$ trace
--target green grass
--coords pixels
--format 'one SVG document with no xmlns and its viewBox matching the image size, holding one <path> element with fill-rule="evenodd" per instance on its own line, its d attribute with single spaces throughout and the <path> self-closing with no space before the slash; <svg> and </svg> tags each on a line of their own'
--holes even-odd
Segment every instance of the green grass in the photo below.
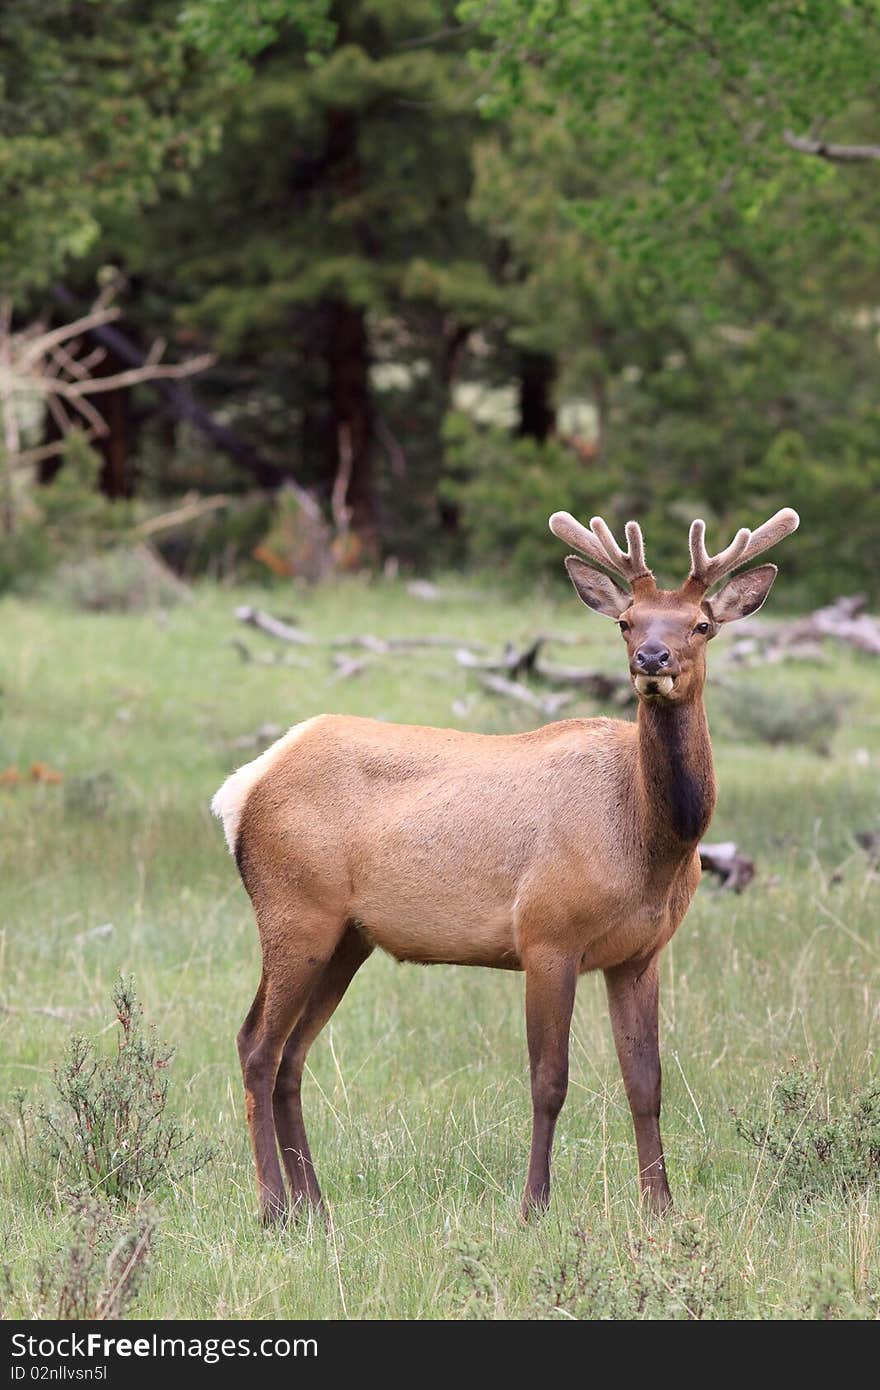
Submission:
<svg viewBox="0 0 880 1390">
<path fill-rule="evenodd" d="M 333 1237 L 313 1226 L 272 1233 L 259 1228 L 234 1039 L 259 977 L 258 945 L 250 907 L 207 803 L 227 771 L 254 755 L 231 744 L 268 721 L 285 726 L 325 709 L 499 732 L 527 727 L 528 714 L 479 694 L 474 679 L 439 649 L 373 658 L 361 677 L 338 680 L 327 647 L 284 649 L 234 623 L 231 609 L 249 595 L 208 589 L 164 616 L 85 616 L 56 603 L 0 603 L 0 767 L 43 761 L 64 773 L 64 783 L 0 788 L 0 1108 L 16 1085 L 44 1093 L 71 1030 L 96 1036 L 112 1028 L 111 985 L 120 970 L 133 972 L 146 1015 L 177 1048 L 170 1089 L 176 1109 L 219 1149 L 212 1164 L 161 1202 L 154 1260 L 133 1312 L 137 1317 L 534 1317 L 545 1277 L 564 1263 L 574 1229 L 587 1230 L 598 1259 L 625 1264 L 633 1240 L 672 1260 L 682 1222 L 696 1223 L 715 1249 L 734 1317 L 802 1317 L 823 1279 L 862 1301 L 878 1288 L 879 1195 L 832 1190 L 805 1204 L 768 1159 L 738 1137 L 730 1110 L 769 1104 L 775 1078 L 792 1056 L 817 1067 L 830 1095 L 844 1097 L 875 1075 L 880 942 L 876 928 L 877 878 L 852 836 L 880 822 L 880 674 L 876 662 L 835 651 L 821 667 L 784 666 L 723 678 L 799 698 L 817 685 L 852 697 L 830 757 L 739 742 L 725 712 L 710 699 L 721 797 L 711 839 L 734 839 L 758 860 L 759 878 L 741 897 L 703 887 L 663 962 L 664 1137 L 678 1214 L 658 1225 L 638 1211 L 632 1128 L 613 1050 L 601 978 L 582 980 L 573 1028 L 571 1092 L 557 1131 L 552 1212 L 525 1230 L 516 1220 L 530 1128 L 521 977 L 504 972 L 403 966 L 374 955 L 311 1054 L 304 1103 L 320 1180 L 334 1212 Z M 614 628 L 564 596 L 516 601 L 450 580 L 438 602 L 417 602 L 398 584 L 346 582 L 318 591 L 249 596 L 320 635 L 439 633 L 497 644 L 542 630 L 579 635 L 584 645 L 553 650 L 556 659 L 622 670 L 623 650 Z M 8 1266 L 19 1309 L 31 1308 L 36 1266 L 65 1240 L 66 1210 L 41 1203 L 6 1134 L 0 1134 L 0 1263 Z M 232 639 L 301 662 L 275 666 L 242 663 Z M 710 653 L 710 668 L 724 666 L 722 638 Z"/>
</svg>

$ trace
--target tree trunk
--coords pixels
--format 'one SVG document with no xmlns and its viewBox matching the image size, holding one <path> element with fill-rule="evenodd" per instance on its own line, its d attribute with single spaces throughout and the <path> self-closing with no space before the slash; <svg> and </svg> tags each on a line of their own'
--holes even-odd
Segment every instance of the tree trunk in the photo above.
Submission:
<svg viewBox="0 0 880 1390">
<path fill-rule="evenodd" d="M 554 358 L 544 353 L 525 351 L 520 354 L 519 373 L 519 435 L 542 443 L 556 430 L 556 416 L 552 396 L 558 366 Z"/>
<path fill-rule="evenodd" d="M 131 400 L 130 389 L 123 388 L 103 393 L 95 403 L 107 425 L 107 433 L 97 442 L 104 460 L 99 479 L 100 490 L 110 499 L 128 498 L 133 494 L 134 482 L 130 461 L 131 439 Z M 93 373 L 95 377 L 111 376 L 124 369 L 126 363 L 110 349 Z"/>
<path fill-rule="evenodd" d="M 339 481 L 341 468 L 347 470 L 348 476 L 341 498 L 349 513 L 348 524 L 360 541 L 365 558 L 375 558 L 379 549 L 373 466 L 374 424 L 369 382 L 369 345 L 365 311 L 344 301 L 332 301 L 327 305 L 325 350 L 329 387 L 329 439 L 333 478 Z"/>
<path fill-rule="evenodd" d="M 329 390 L 329 441 L 334 483 L 334 508 L 343 507 L 347 514 L 347 526 L 360 542 L 360 554 L 365 560 L 378 558 L 379 543 L 373 466 L 374 420 L 369 381 L 370 351 L 365 309 L 344 300 L 326 301 L 326 335 L 324 348 Z M 362 190 L 363 174 L 360 160 L 358 114 L 346 108 L 332 108 L 327 112 L 325 155 L 328 167 L 331 196 L 339 203 L 356 202 Z M 376 253 L 374 233 L 365 221 L 354 228 L 359 253 L 369 258 Z"/>
</svg>

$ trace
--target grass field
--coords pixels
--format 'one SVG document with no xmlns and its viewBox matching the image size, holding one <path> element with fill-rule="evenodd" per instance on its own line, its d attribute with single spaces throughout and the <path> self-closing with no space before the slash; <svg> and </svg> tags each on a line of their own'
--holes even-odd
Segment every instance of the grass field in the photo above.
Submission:
<svg viewBox="0 0 880 1390">
<path fill-rule="evenodd" d="M 401 966 L 374 955 L 311 1054 L 304 1103 L 319 1176 L 335 1217 L 332 1237 L 313 1225 L 272 1233 L 259 1228 L 234 1037 L 259 979 L 258 947 L 251 909 L 207 804 L 226 772 L 255 753 L 232 745 L 267 722 L 285 726 L 325 709 L 503 733 L 530 725 L 528 713 L 491 699 L 442 649 L 372 658 L 358 678 L 338 678 L 327 646 L 287 649 L 234 623 L 233 605 L 252 598 L 325 639 L 348 634 L 447 634 L 497 645 L 545 630 L 578 635 L 584 645 L 552 651 L 557 659 L 623 670 L 623 647 L 612 625 L 585 612 L 571 595 L 513 601 L 460 580 L 443 584 L 439 601 L 417 602 L 399 584 L 350 581 L 325 590 L 254 595 L 207 589 L 164 615 L 84 615 L 58 604 L 4 600 L 0 606 L 0 768 L 42 761 L 63 772 L 63 783 L 0 787 L 0 1108 L 15 1085 L 46 1092 L 69 1033 L 112 1035 L 111 989 L 119 971 L 133 972 L 146 1015 L 176 1047 L 171 1103 L 218 1147 L 213 1163 L 160 1200 L 154 1257 L 131 1315 L 146 1318 L 415 1318 L 575 1316 L 726 1316 L 762 1318 L 877 1316 L 880 1287 L 880 1201 L 876 1187 L 844 1188 L 833 1174 L 808 1202 L 801 1191 L 796 1147 L 781 1162 L 738 1136 L 732 1111 L 770 1112 L 777 1079 L 792 1057 L 814 1067 L 829 1110 L 875 1078 L 880 956 L 876 875 L 853 833 L 880 827 L 880 671 L 875 662 L 829 648 L 825 663 L 724 672 L 728 686 L 760 686 L 783 701 L 818 686 L 851 698 L 831 756 L 742 742 L 714 696 L 709 697 L 721 797 L 710 839 L 734 839 L 758 861 L 759 877 L 741 897 L 703 887 L 663 962 L 664 1136 L 677 1213 L 661 1224 L 643 1219 L 637 1204 L 635 1148 L 598 976 L 581 980 L 573 1030 L 571 1087 L 556 1139 L 552 1211 L 525 1230 L 516 1219 L 530 1128 L 521 977 L 506 972 Z M 10 1314 L 36 1309 L 37 1265 L 65 1245 L 70 1217 L 64 1203 L 39 1202 L 7 1128 L 0 1152 L 0 1263 L 9 1269 Z M 238 637 L 255 653 L 279 652 L 297 665 L 245 663 L 232 644 Z M 723 670 L 723 637 L 710 652 L 710 669 Z M 599 712 L 587 703 L 565 713 Z"/>
</svg>

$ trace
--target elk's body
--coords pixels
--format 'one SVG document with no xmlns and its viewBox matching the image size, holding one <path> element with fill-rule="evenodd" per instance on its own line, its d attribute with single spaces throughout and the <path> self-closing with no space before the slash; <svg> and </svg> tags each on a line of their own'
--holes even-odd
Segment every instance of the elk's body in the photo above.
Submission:
<svg viewBox="0 0 880 1390">
<path fill-rule="evenodd" d="M 736 611 L 716 616 L 702 598 L 707 586 L 697 568 L 683 591 L 659 591 L 647 573 L 637 573 L 640 541 L 629 535 L 633 558 L 609 551 L 601 562 L 633 583 L 632 597 L 579 559 L 567 563 L 583 601 L 605 612 L 626 613 L 633 680 L 640 697 L 636 724 L 604 718 L 562 721 L 523 735 L 491 736 L 329 715 L 307 720 L 226 781 L 213 801 L 255 909 L 263 954 L 263 977 L 239 1041 L 263 1216 L 283 1215 L 287 1202 L 276 1145 L 280 1146 L 294 1203 L 321 1201 L 302 1118 L 300 1086 L 307 1050 L 375 946 L 402 961 L 478 965 L 524 971 L 534 1114 L 532 1150 L 523 1213 L 548 1202 L 550 1146 L 567 1085 L 568 1037 L 577 977 L 586 970 L 604 970 L 617 1049 L 634 1118 L 643 1192 L 658 1210 L 670 1202 L 659 1131 L 660 1069 L 657 1036 L 657 961 L 684 916 L 700 876 L 697 846 L 715 807 L 715 779 L 703 701 L 705 636 L 711 626 L 759 607 L 776 571 L 769 565 L 731 582 Z M 589 554 L 588 534 L 563 513 L 558 532 Z"/>
</svg>

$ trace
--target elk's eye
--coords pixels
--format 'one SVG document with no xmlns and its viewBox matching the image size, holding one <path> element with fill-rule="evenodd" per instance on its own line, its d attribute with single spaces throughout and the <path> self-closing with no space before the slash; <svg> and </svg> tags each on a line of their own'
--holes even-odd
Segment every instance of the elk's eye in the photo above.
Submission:
<svg viewBox="0 0 880 1390">
<path fill-rule="evenodd" d="M 622 620 L 617 623 L 622 634 L 626 634 L 630 629 L 630 624 L 623 620 Z"/>
<path fill-rule="evenodd" d="M 696 633 L 703 634 L 708 633 L 710 626 L 708 622 L 702 622 L 697 624 L 694 630 Z"/>
</svg>

